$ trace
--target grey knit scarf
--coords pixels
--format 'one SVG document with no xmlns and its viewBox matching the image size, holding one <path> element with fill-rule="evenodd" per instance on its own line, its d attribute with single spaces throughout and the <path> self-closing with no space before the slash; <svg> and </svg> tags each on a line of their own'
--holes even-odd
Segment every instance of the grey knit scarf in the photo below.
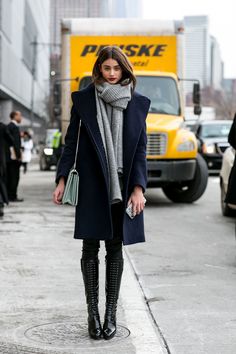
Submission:
<svg viewBox="0 0 236 354">
<path fill-rule="evenodd" d="M 110 202 L 113 204 L 123 200 L 119 181 L 119 177 L 123 172 L 123 111 L 127 106 L 131 98 L 131 85 L 111 84 L 104 82 L 104 83 L 95 85 L 96 88 L 95 93 L 96 97 L 97 119 L 105 150 L 108 166 L 110 185 L 109 187 L 110 191 Z"/>
</svg>

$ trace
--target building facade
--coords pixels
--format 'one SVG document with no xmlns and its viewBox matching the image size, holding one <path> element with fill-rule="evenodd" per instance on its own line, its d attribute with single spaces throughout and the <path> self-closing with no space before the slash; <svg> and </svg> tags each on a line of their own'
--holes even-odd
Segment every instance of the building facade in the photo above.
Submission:
<svg viewBox="0 0 236 354">
<path fill-rule="evenodd" d="M 211 61 L 209 25 L 208 18 L 207 16 L 184 16 L 185 38 L 185 77 L 188 79 L 197 79 L 200 81 L 201 87 L 205 87 L 210 85 L 210 77 L 211 71 L 210 69 Z M 192 85 L 188 84 L 186 86 L 186 92 L 190 92 L 189 91 Z"/>
<path fill-rule="evenodd" d="M 49 0 L 0 0 L 0 120 L 6 123 L 9 122 L 9 113 L 13 110 L 20 110 L 23 115 L 23 126 L 32 128 L 36 130 L 43 126 L 48 118 L 47 113 L 46 104 L 49 92 L 49 48 L 48 44 L 50 39 L 49 34 Z M 34 114 L 30 113 L 32 107 Z M 30 120 L 33 116 L 33 121 Z"/>
<path fill-rule="evenodd" d="M 210 83 L 212 88 L 216 90 L 220 90 L 222 89 L 223 71 L 223 66 L 220 49 L 219 44 L 215 37 L 211 36 L 211 81 Z"/>
<path fill-rule="evenodd" d="M 199 80 L 202 88 L 210 87 L 215 90 L 220 90 L 222 86 L 223 72 L 223 64 L 222 62 L 220 48 L 216 38 L 210 35 L 209 30 L 209 21 L 208 16 L 184 16 L 185 38 L 185 77 Z M 186 84 L 186 91 L 187 93 L 191 91 L 191 84 Z"/>
</svg>

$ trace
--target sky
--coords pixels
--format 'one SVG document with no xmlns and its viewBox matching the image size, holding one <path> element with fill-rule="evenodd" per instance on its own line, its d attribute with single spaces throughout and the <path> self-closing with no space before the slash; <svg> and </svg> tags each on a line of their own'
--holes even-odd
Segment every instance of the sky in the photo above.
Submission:
<svg viewBox="0 0 236 354">
<path fill-rule="evenodd" d="M 236 0 L 167 0 L 142 0 L 143 18 L 155 18 L 163 20 L 176 20 L 183 19 L 184 16 L 201 15 L 207 15 L 209 18 L 209 26 L 210 34 L 216 38 L 220 47 L 222 59 L 224 63 L 224 78 L 236 78 L 236 26 L 235 22 L 236 6 Z"/>
</svg>

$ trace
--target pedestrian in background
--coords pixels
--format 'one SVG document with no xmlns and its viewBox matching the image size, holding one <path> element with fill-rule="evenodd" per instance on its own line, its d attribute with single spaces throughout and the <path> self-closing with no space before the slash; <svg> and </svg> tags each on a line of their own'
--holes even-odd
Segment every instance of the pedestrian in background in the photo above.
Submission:
<svg viewBox="0 0 236 354">
<path fill-rule="evenodd" d="M 136 82 L 131 64 L 122 50 L 115 46 L 109 46 L 102 49 L 95 63 L 92 76 L 93 83 L 81 91 L 72 93 L 72 103 L 71 118 L 65 139 L 65 147 L 58 166 L 56 181 L 57 186 L 54 192 L 54 202 L 61 205 L 66 179 L 74 161 L 79 125 L 81 119 L 81 128 L 77 166 L 80 178 L 80 182 L 76 214 L 74 238 L 83 240 L 81 265 L 88 308 L 88 329 L 90 337 L 99 340 L 103 334 L 104 339 L 110 339 L 116 334 L 116 312 L 123 267 L 122 243 L 127 245 L 145 241 L 143 217 L 143 211 L 145 203 L 144 193 L 147 181 L 146 160 L 146 126 L 145 121 L 150 105 L 150 100 L 134 91 Z M 98 255 L 100 244 L 100 240 L 104 240 L 106 249 L 106 308 L 103 329 L 101 325 L 98 307 L 99 265 Z M 129 204 L 132 204 L 133 220 L 129 217 L 125 211 Z"/>
<path fill-rule="evenodd" d="M 62 152 L 62 133 L 58 130 L 56 130 L 53 135 L 52 143 L 53 153 L 56 158 L 56 163 L 58 163 L 60 157 Z"/>
<path fill-rule="evenodd" d="M 25 174 L 27 171 L 27 167 L 30 162 L 32 158 L 33 141 L 31 136 L 28 131 L 24 131 L 22 135 L 21 148 L 22 146 L 22 160 L 23 170 Z"/>
<path fill-rule="evenodd" d="M 4 124 L 0 122 L 0 216 L 2 217 L 4 214 L 4 204 L 8 204 L 8 197 L 6 183 L 6 172 L 7 174 L 6 167 L 6 158 L 7 154 L 8 146 L 14 146 L 14 141 L 7 128 Z"/>
<path fill-rule="evenodd" d="M 229 204 L 233 204 L 236 205 L 236 159 L 234 159 L 234 163 L 231 169 L 229 178 L 227 191 L 225 201 L 225 203 Z M 233 147 L 234 150 L 236 150 L 236 113 L 228 136 L 228 140 L 229 144 Z"/>
<path fill-rule="evenodd" d="M 7 154 L 7 188 L 9 201 L 16 202 L 21 202 L 24 200 L 17 197 L 17 190 L 19 182 L 20 174 L 20 168 L 22 155 L 21 148 L 21 139 L 19 125 L 22 119 L 21 112 L 17 111 L 10 112 L 10 117 L 11 121 L 8 125 L 8 129 L 10 133 L 13 138 L 14 144 L 14 148 L 10 144 Z"/>
</svg>

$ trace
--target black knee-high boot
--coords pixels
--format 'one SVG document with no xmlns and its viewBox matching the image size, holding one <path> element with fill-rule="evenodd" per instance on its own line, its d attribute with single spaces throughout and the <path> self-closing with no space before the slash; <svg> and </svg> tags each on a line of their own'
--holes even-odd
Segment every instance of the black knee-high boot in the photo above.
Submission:
<svg viewBox="0 0 236 354">
<path fill-rule="evenodd" d="M 123 259 L 117 259 L 111 260 L 107 259 L 106 262 L 106 309 L 103 328 L 103 335 L 104 339 L 108 340 L 114 337 L 116 330 L 116 317 L 117 303 L 119 295 L 119 291 L 120 287 L 122 274 L 123 270 Z"/>
<path fill-rule="evenodd" d="M 87 303 L 88 311 L 88 331 L 91 338 L 96 339 L 100 339 L 102 334 L 102 330 L 98 308 L 98 304 L 99 282 L 99 275 L 98 268 L 99 262 L 97 258 L 94 258 L 86 260 L 85 261 L 82 257 L 81 262 L 81 268 L 84 282 L 86 299 Z"/>
</svg>

